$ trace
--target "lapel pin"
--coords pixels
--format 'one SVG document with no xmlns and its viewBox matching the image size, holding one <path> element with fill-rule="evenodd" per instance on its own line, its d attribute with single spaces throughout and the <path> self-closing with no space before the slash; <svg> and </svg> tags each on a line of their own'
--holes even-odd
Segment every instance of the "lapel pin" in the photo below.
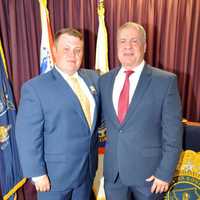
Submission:
<svg viewBox="0 0 200 200">
<path fill-rule="evenodd" d="M 94 86 L 92 86 L 94 85 L 90 86 L 90 90 L 93 95 L 97 94 L 96 93 L 96 90 Z"/>
</svg>

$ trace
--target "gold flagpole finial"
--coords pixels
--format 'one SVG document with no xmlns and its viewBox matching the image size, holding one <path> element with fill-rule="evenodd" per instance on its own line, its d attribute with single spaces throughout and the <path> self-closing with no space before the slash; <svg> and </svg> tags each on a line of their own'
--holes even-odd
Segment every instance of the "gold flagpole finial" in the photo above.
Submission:
<svg viewBox="0 0 200 200">
<path fill-rule="evenodd" d="M 98 15 L 100 16 L 104 16 L 105 13 L 104 2 L 103 0 L 99 0 L 98 7 Z"/>
</svg>

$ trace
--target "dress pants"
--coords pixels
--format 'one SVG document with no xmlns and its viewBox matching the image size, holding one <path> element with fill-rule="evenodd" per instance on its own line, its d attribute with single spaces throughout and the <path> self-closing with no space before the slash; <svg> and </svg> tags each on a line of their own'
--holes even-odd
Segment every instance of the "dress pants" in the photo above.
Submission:
<svg viewBox="0 0 200 200">
<path fill-rule="evenodd" d="M 93 182 L 89 177 L 87 180 L 82 183 L 82 184 L 75 188 L 71 188 L 64 191 L 58 191 L 42 192 L 38 192 L 37 195 L 37 199 L 40 200 L 89 200 L 90 198 L 92 186 L 92 182 Z"/>
<path fill-rule="evenodd" d="M 151 193 L 151 190 L 152 182 L 148 182 L 144 185 L 140 186 L 128 186 L 122 183 L 119 174 L 115 182 L 113 183 L 106 180 L 105 181 L 104 185 L 106 197 L 106 200 L 163 200 L 163 194 L 159 194 Z"/>
</svg>

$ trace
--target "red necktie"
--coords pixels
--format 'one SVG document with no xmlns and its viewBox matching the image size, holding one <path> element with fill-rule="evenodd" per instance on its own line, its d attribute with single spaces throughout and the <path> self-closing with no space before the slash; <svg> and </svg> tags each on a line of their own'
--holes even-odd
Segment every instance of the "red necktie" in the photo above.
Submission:
<svg viewBox="0 0 200 200">
<path fill-rule="evenodd" d="M 126 75 L 124 84 L 119 97 L 118 106 L 118 119 L 121 124 L 124 121 L 126 114 L 128 110 L 129 102 L 129 91 L 130 85 L 129 76 L 134 72 L 129 70 L 130 71 L 125 71 Z"/>
</svg>

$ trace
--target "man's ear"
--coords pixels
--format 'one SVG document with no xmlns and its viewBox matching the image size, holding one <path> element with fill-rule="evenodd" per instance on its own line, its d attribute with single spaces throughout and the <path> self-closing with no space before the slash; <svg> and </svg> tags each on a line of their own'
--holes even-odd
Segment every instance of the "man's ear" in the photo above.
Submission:
<svg viewBox="0 0 200 200">
<path fill-rule="evenodd" d="M 145 42 L 144 47 L 144 53 L 146 53 L 146 49 L 147 45 Z"/>
</svg>

